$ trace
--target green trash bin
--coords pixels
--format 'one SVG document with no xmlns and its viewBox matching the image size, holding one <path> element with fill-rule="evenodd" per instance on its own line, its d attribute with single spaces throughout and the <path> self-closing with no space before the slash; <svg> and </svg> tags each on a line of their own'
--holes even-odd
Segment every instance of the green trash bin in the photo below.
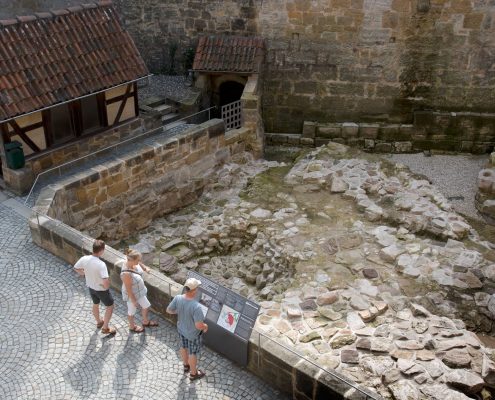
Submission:
<svg viewBox="0 0 495 400">
<path fill-rule="evenodd" d="M 10 169 L 19 169 L 25 166 L 25 159 L 22 147 L 22 144 L 18 141 L 13 141 L 4 145 L 7 165 Z"/>
</svg>

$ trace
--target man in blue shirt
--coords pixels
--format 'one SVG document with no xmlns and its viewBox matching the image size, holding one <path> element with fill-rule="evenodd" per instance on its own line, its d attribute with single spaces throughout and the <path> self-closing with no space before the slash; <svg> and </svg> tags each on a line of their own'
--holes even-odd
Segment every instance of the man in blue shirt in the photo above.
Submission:
<svg viewBox="0 0 495 400">
<path fill-rule="evenodd" d="M 201 336 L 201 332 L 207 332 L 208 326 L 204 321 L 204 317 L 203 312 L 196 298 L 198 286 L 202 284 L 200 280 L 194 278 L 190 278 L 186 280 L 184 287 L 186 294 L 175 296 L 166 311 L 171 314 L 178 314 L 178 320 L 177 326 L 180 340 L 180 352 L 183 362 L 184 368 L 184 372 L 190 372 L 190 380 L 192 381 L 204 377 L 205 373 L 197 368 L 198 357 L 200 352 L 202 343 Z"/>
</svg>

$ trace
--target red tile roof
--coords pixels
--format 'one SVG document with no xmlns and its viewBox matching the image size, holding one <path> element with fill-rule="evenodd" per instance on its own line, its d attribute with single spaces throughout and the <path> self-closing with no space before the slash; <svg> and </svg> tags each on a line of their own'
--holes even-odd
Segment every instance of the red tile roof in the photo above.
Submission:
<svg viewBox="0 0 495 400">
<path fill-rule="evenodd" d="M 197 47 L 193 66 L 193 70 L 199 71 L 220 72 L 251 73 L 258 73 L 260 70 L 264 52 L 264 43 L 262 38 L 258 37 L 218 36 L 212 36 L 210 37 L 201 37 Z"/>
<path fill-rule="evenodd" d="M 0 121 L 124 83 L 149 75 L 146 66 L 129 34 L 123 28 L 111 1 L 99 2 L 66 9 L 0 21 Z"/>
</svg>

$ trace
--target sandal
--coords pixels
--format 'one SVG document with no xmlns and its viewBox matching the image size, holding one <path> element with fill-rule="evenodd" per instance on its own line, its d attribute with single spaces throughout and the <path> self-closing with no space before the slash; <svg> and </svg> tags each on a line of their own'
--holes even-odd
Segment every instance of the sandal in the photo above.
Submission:
<svg viewBox="0 0 495 400">
<path fill-rule="evenodd" d="M 192 381 L 197 380 L 203 378 L 206 374 L 202 371 L 198 369 L 196 374 L 190 374 L 190 380 Z"/>
<path fill-rule="evenodd" d="M 186 373 L 190 371 L 190 366 L 188 365 L 183 365 L 183 369 L 184 373 Z"/>
<path fill-rule="evenodd" d="M 108 328 L 102 328 L 101 331 L 103 334 L 114 334 L 116 333 L 116 329 L 112 327 L 106 327 Z"/>
<path fill-rule="evenodd" d="M 101 321 L 97 323 L 96 326 L 97 329 L 101 329 L 104 323 L 104 321 Z"/>
<path fill-rule="evenodd" d="M 144 332 L 144 328 L 140 326 L 136 325 L 132 328 L 129 328 L 130 332 L 137 333 L 142 333 Z"/>
<path fill-rule="evenodd" d="M 157 321 L 151 320 L 149 321 L 147 322 L 149 323 L 143 323 L 143 326 L 146 327 L 158 327 L 159 325 Z"/>
</svg>

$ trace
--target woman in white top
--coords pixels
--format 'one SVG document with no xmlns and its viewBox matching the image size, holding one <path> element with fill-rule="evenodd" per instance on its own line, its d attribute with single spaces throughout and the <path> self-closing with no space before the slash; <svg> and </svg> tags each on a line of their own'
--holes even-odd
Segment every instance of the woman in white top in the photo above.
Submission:
<svg viewBox="0 0 495 400">
<path fill-rule="evenodd" d="M 123 282 L 122 289 L 123 300 L 127 302 L 128 310 L 128 314 L 129 328 L 131 332 L 140 333 L 144 331 L 144 327 L 151 327 L 158 326 L 157 322 L 148 319 L 149 308 L 151 305 L 146 295 L 147 289 L 144 283 L 143 272 L 149 272 L 150 268 L 141 263 L 141 253 L 131 249 L 127 254 L 127 260 L 123 260 L 118 263 L 121 268 L 121 278 Z M 138 305 L 141 309 L 143 326 L 136 325 L 134 318 Z"/>
</svg>

